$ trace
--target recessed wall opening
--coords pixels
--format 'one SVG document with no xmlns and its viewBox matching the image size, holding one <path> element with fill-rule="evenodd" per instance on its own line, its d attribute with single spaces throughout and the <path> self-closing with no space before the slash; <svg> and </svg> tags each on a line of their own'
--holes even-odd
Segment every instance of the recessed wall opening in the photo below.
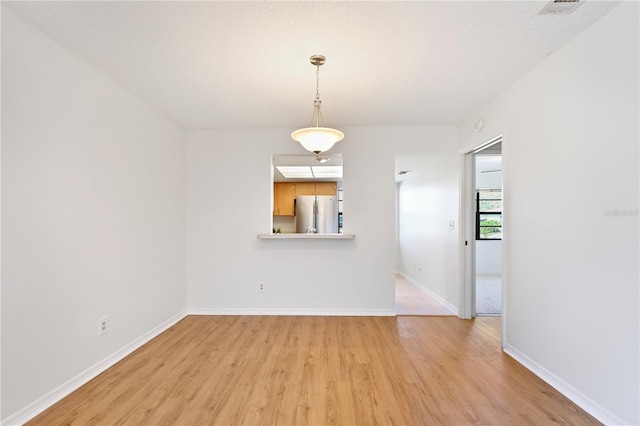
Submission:
<svg viewBox="0 0 640 426">
<path fill-rule="evenodd" d="M 343 229 L 343 197 L 342 185 L 343 163 L 341 154 L 323 155 L 272 155 L 272 209 L 271 215 L 272 233 L 318 233 L 341 234 Z"/>
<path fill-rule="evenodd" d="M 458 202 L 459 195 L 457 170 L 458 160 L 455 151 L 437 150 L 414 150 L 410 151 L 397 151 L 395 156 L 396 208 L 396 278 L 395 282 L 396 310 L 397 315 L 456 315 L 456 270 L 452 263 L 456 258 Z"/>
<path fill-rule="evenodd" d="M 474 212 L 475 218 L 475 310 L 476 316 L 500 316 L 502 312 L 502 217 L 503 213 L 502 180 L 502 157 L 501 142 L 474 153 L 475 177 Z"/>
</svg>

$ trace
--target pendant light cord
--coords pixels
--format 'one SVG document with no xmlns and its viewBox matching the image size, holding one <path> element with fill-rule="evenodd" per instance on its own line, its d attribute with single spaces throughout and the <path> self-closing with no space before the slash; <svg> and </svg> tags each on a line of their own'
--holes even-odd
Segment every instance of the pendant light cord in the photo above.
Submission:
<svg viewBox="0 0 640 426">
<path fill-rule="evenodd" d="M 318 65 L 315 66 L 317 67 L 316 74 L 316 100 L 320 101 L 319 88 L 319 72 L 320 66 Z"/>
<path fill-rule="evenodd" d="M 321 106 L 321 102 L 319 92 L 319 72 L 320 66 L 318 63 L 316 71 L 316 96 L 314 102 L 314 110 L 311 121 L 311 125 L 313 126 L 315 120 L 315 127 L 320 127 L 324 127 L 324 123 L 320 108 Z M 320 124 L 322 121 L 322 126 Z"/>
</svg>

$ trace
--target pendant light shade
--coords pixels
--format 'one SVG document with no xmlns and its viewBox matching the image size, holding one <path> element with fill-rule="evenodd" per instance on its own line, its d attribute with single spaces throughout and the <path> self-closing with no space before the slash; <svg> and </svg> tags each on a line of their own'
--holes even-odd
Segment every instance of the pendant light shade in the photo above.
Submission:
<svg viewBox="0 0 640 426">
<path fill-rule="evenodd" d="M 310 127 L 306 128 L 302 128 L 292 132 L 291 137 L 298 142 L 307 150 L 317 154 L 329 150 L 335 143 L 340 141 L 344 138 L 344 134 L 340 130 L 324 127 Z"/>
<path fill-rule="evenodd" d="M 324 127 L 324 122 L 321 111 L 321 102 L 319 92 L 319 67 L 326 62 L 326 58 L 321 55 L 313 55 L 310 59 L 311 64 L 316 66 L 316 96 L 314 102 L 314 110 L 311 121 L 311 126 L 295 130 L 291 135 L 292 139 L 300 143 L 308 151 L 313 152 L 317 155 L 332 148 L 335 143 L 341 141 L 344 137 L 344 133 L 336 129 Z"/>
</svg>

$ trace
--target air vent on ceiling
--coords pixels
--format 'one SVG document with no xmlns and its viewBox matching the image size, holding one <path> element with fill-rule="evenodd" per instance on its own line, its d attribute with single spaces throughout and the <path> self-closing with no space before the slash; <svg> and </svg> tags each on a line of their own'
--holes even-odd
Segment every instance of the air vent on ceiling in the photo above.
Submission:
<svg viewBox="0 0 640 426">
<path fill-rule="evenodd" d="M 584 1 L 578 0 L 552 0 L 543 7 L 538 13 L 539 15 L 552 14 L 567 14 L 571 13 L 577 9 Z"/>
</svg>

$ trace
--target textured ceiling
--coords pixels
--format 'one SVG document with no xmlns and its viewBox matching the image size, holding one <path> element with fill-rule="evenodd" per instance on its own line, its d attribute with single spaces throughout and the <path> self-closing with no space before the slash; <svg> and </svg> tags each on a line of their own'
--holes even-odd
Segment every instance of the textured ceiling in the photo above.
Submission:
<svg viewBox="0 0 640 426">
<path fill-rule="evenodd" d="M 619 3 L 587 0 L 573 14 L 560 16 L 536 15 L 547 1 L 522 1 L 344 2 L 103 2 L 99 1 L 51 2 L 2 2 L 2 5 L 186 128 L 233 127 L 297 127 L 309 124 L 315 92 L 315 68 L 307 62 L 310 55 L 318 53 L 327 56 L 327 64 L 320 69 L 320 88 L 326 125 L 343 126 L 456 123 L 479 107 Z"/>
</svg>

